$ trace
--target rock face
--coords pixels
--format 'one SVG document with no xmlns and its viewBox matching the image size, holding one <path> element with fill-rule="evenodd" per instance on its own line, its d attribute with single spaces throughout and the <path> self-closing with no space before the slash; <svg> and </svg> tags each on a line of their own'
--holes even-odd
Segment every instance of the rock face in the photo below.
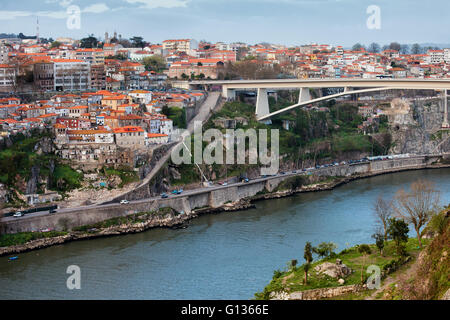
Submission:
<svg viewBox="0 0 450 320">
<path fill-rule="evenodd" d="M 326 262 L 315 267 L 314 269 L 316 272 L 324 274 L 329 276 L 333 278 L 344 278 L 352 273 L 352 270 L 349 268 L 338 259 L 337 263 L 334 264 L 329 262 Z"/>
<path fill-rule="evenodd" d="M 53 153 L 55 149 L 54 146 L 52 139 L 49 137 L 43 137 L 35 146 L 34 148 L 36 153 L 39 154 L 43 154 L 41 153 L 48 154 Z"/>
<path fill-rule="evenodd" d="M 385 111 L 388 115 L 392 133 L 394 145 L 390 151 L 395 154 L 403 154 L 408 153 L 415 154 L 438 153 L 450 148 L 449 132 L 440 131 L 443 120 L 443 109 L 441 100 L 437 99 L 436 100 L 416 101 L 408 106 L 406 101 L 402 101 L 392 102 L 393 109 Z"/>
<path fill-rule="evenodd" d="M 34 165 L 31 169 L 31 178 L 27 181 L 26 194 L 33 194 L 37 193 L 37 190 L 39 182 L 40 167 L 36 165 Z"/>
</svg>

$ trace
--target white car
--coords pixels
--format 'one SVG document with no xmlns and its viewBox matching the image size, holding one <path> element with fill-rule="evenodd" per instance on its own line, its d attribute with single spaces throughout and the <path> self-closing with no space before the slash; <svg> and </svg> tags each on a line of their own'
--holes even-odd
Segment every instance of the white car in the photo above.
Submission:
<svg viewBox="0 0 450 320">
<path fill-rule="evenodd" d="M 16 212 L 13 216 L 14 217 L 22 217 L 25 215 L 23 213 L 19 211 L 20 212 Z"/>
<path fill-rule="evenodd" d="M 129 201 L 127 200 L 123 200 L 119 203 L 122 204 L 129 204 Z"/>
</svg>

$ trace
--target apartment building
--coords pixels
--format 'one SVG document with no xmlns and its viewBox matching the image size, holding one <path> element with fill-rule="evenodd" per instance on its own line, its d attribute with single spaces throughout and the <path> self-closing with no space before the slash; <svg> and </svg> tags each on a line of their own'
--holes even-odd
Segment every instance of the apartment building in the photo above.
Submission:
<svg viewBox="0 0 450 320">
<path fill-rule="evenodd" d="M 86 49 L 82 48 L 84 49 L 77 49 L 74 53 L 74 59 L 82 60 L 83 61 L 88 62 L 92 65 L 99 64 L 104 64 L 105 62 L 105 54 L 103 50 L 101 49 Z"/>
<path fill-rule="evenodd" d="M 16 69 L 12 66 L 5 64 L 0 64 L 0 92 L 10 92 L 13 90 L 16 83 Z"/>
<path fill-rule="evenodd" d="M 198 48 L 198 43 L 196 40 L 192 39 L 178 39 L 176 40 L 167 40 L 163 41 L 163 50 L 174 51 L 178 51 L 185 52 L 189 54 L 192 54 L 193 50 L 197 50 Z"/>
<path fill-rule="evenodd" d="M 76 59 L 53 59 L 54 73 L 54 91 L 85 91 L 90 89 L 91 85 L 91 79 L 90 64 L 91 63 Z"/>
<path fill-rule="evenodd" d="M 34 64 L 33 77 L 34 75 L 34 83 L 38 91 L 49 91 L 54 90 L 54 67 L 53 62 L 45 61 L 41 61 L 43 62 L 38 62 Z"/>
<path fill-rule="evenodd" d="M 146 137 L 145 132 L 142 127 L 136 126 L 129 126 L 125 127 L 121 127 L 113 129 L 115 135 L 115 139 L 117 146 L 125 148 L 129 148 L 134 149 L 141 148 L 145 147 L 145 139 Z"/>
</svg>

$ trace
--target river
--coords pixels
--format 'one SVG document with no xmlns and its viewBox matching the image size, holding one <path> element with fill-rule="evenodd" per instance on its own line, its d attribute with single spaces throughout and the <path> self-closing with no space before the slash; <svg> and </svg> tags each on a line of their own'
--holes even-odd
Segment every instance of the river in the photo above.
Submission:
<svg viewBox="0 0 450 320">
<path fill-rule="evenodd" d="M 324 241 L 334 241 L 338 246 L 337 252 L 359 243 L 372 243 L 371 235 L 374 230 L 374 219 L 371 208 L 374 201 L 381 192 L 390 197 L 400 188 L 407 188 L 411 182 L 419 178 L 425 178 L 433 182 L 442 192 L 442 203 L 450 204 L 450 168 L 404 172 L 358 180 L 330 191 L 301 194 L 287 198 L 257 202 L 256 209 L 205 216 L 192 220 L 188 228 L 179 230 L 157 229 L 138 234 L 76 242 L 22 254 L 17 261 L 9 262 L 7 257 L 0 257 L 0 299 L 250 299 L 269 282 L 275 269 L 283 269 L 291 259 L 302 261 L 304 243 L 309 240 L 314 245 Z M 68 265 L 78 265 L 81 269 L 81 290 L 68 290 L 66 285 Z"/>
</svg>

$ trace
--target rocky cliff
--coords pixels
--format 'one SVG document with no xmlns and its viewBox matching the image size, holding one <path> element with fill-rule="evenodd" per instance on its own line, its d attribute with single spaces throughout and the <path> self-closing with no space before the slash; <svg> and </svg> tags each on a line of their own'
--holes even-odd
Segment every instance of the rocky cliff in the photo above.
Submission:
<svg viewBox="0 0 450 320">
<path fill-rule="evenodd" d="M 391 104 L 391 109 L 387 111 L 393 139 L 393 145 L 390 151 L 395 154 L 404 154 L 406 153 L 417 154 L 438 153 L 450 151 L 450 131 L 441 129 L 443 121 L 443 101 L 440 99 L 407 101 L 405 100 L 394 99 Z"/>
</svg>

